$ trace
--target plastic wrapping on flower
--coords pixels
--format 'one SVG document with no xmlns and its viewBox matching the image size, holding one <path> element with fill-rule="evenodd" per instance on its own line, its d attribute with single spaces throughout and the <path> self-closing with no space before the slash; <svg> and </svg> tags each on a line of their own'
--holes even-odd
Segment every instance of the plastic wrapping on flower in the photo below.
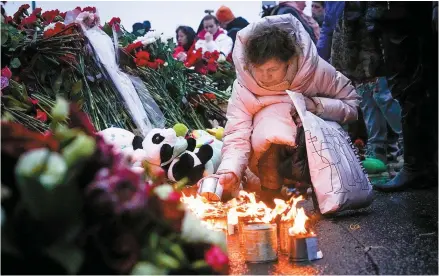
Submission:
<svg viewBox="0 0 439 276">
<path fill-rule="evenodd" d="M 118 39 L 118 35 L 115 26 L 112 26 L 113 42 L 115 50 L 116 65 L 117 63 L 117 65 L 121 64 L 119 62 L 120 60 L 118 44 L 119 45 Z"/>
<path fill-rule="evenodd" d="M 113 45 L 113 42 L 109 36 L 95 24 L 92 28 L 87 23 L 91 22 L 85 18 L 82 11 L 74 21 L 82 27 L 84 35 L 88 38 L 91 47 L 94 49 L 96 57 L 103 66 L 122 97 L 126 106 L 130 113 L 135 124 L 142 135 L 146 135 L 152 128 L 151 123 L 138 95 L 128 75 L 121 71 L 116 61 L 115 49 Z M 98 19 L 94 15 L 93 20 Z"/>
<path fill-rule="evenodd" d="M 141 79 L 137 77 L 129 75 L 130 78 L 138 94 L 142 104 L 144 108 L 153 127 L 154 128 L 164 128 L 166 120 L 162 112 L 157 104 L 149 92 Z"/>
</svg>

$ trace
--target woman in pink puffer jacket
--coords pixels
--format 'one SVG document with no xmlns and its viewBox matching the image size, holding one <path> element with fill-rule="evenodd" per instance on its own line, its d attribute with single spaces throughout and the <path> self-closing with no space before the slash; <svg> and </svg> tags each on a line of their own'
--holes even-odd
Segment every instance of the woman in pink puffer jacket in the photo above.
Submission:
<svg viewBox="0 0 439 276">
<path fill-rule="evenodd" d="M 233 54 L 233 58 L 237 73 L 237 79 L 234 83 L 232 95 L 229 101 L 227 113 L 228 122 L 225 129 L 224 144 L 222 151 L 222 161 L 217 173 L 225 190 L 230 192 L 237 189 L 243 174 L 247 167 L 258 177 L 267 172 L 260 172 L 260 159 L 272 145 L 295 146 L 296 126 L 291 116 L 292 102 L 285 90 L 290 90 L 301 93 L 306 97 L 306 106 L 308 111 L 312 112 L 323 119 L 346 123 L 357 119 L 357 108 L 359 98 L 349 80 L 318 56 L 316 47 L 299 21 L 290 14 L 277 16 L 269 16 L 251 24 L 238 33 Z M 261 185 L 266 189 L 278 192 L 281 187 L 278 183 L 269 183 L 261 179 Z"/>
</svg>

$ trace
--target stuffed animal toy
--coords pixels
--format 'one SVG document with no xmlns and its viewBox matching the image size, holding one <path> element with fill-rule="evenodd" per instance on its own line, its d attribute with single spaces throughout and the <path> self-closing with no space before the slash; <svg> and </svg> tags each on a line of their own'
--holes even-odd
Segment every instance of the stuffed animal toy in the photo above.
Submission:
<svg viewBox="0 0 439 276">
<path fill-rule="evenodd" d="M 182 137 L 177 137 L 175 130 L 171 128 L 165 129 L 160 129 L 156 128 L 151 130 L 147 135 L 143 141 L 142 145 L 145 150 L 146 154 L 145 160 L 151 164 L 158 165 L 166 169 L 168 168 L 173 159 L 180 155 L 187 149 L 188 145 L 187 140 Z"/>
<path fill-rule="evenodd" d="M 178 124 L 175 124 L 173 128 L 176 133 L 177 136 L 180 137 L 186 137 L 187 134 L 189 130 L 186 125 L 185 125 L 181 123 L 176 123 Z"/>
<path fill-rule="evenodd" d="M 188 181 L 187 185 L 193 185 L 197 183 L 200 179 L 206 176 L 213 174 L 215 170 L 211 159 L 213 155 L 213 148 L 209 145 L 202 145 L 200 148 L 196 149 L 196 141 L 192 138 L 188 138 L 188 147 L 186 151 L 175 159 L 173 159 L 169 167 L 167 175 L 169 180 L 174 181 L 179 181 L 187 177 L 189 182 Z"/>
<path fill-rule="evenodd" d="M 214 173 L 217 170 L 221 162 L 221 151 L 223 146 L 223 142 L 217 139 L 213 136 L 207 132 L 203 130 L 194 130 L 188 135 L 191 137 L 195 139 L 196 141 L 196 148 L 200 148 L 204 145 L 209 145 L 212 147 L 213 153 L 211 160 L 213 167 Z"/>
<path fill-rule="evenodd" d="M 152 129 L 144 139 L 126 130 L 118 128 L 109 128 L 99 132 L 103 137 L 106 142 L 114 145 L 116 149 L 126 156 L 131 157 L 133 167 L 142 167 L 143 160 L 153 165 L 160 166 L 167 169 L 174 158 L 182 154 L 188 146 L 186 139 L 182 137 L 178 137 L 173 129 Z"/>
<path fill-rule="evenodd" d="M 143 138 L 132 133 L 132 132 L 119 128 L 112 127 L 101 131 L 99 133 L 103 138 L 106 143 L 114 145 L 116 151 L 120 152 L 130 160 L 134 171 L 141 173 L 144 171 L 142 167 L 142 160 L 146 157 L 146 153 L 143 149 L 142 142 L 143 142 Z"/>
<path fill-rule="evenodd" d="M 211 135 L 213 136 L 220 141 L 222 141 L 224 134 L 224 128 L 222 127 L 216 127 L 218 128 L 208 129 L 207 128 L 207 132 Z"/>
</svg>

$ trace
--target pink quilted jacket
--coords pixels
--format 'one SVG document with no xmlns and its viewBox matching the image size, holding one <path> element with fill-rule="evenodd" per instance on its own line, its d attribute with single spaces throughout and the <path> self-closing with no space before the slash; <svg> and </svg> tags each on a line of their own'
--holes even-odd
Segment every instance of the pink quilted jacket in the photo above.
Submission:
<svg viewBox="0 0 439 276">
<path fill-rule="evenodd" d="M 296 127 L 291 117 L 290 113 L 292 102 L 285 91 L 275 91 L 267 90 L 259 86 L 248 71 L 244 70 L 244 47 L 249 35 L 256 26 L 263 25 L 276 25 L 290 32 L 292 36 L 295 36 L 303 52 L 299 59 L 298 71 L 289 89 L 320 101 L 323 107 L 323 111 L 319 116 L 324 119 L 345 123 L 357 119 L 357 109 L 359 97 L 348 79 L 329 64 L 318 56 L 316 48 L 309 36 L 299 21 L 290 14 L 285 15 L 265 17 L 249 25 L 238 33 L 233 53 L 233 58 L 237 73 L 237 79 L 234 83 L 232 95 L 229 101 L 227 113 L 228 121 L 225 130 L 224 144 L 222 151 L 222 162 L 217 172 L 233 172 L 240 179 L 247 166 L 258 176 L 257 164 L 260 157 L 273 143 L 294 146 Z"/>
</svg>

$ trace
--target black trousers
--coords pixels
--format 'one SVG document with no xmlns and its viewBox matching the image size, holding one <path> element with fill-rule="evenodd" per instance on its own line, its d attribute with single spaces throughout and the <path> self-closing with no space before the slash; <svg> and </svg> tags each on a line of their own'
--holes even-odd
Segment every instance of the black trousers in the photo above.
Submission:
<svg viewBox="0 0 439 276">
<path fill-rule="evenodd" d="M 432 17 L 433 10 L 431 2 L 413 2 L 407 2 L 410 13 L 406 16 L 387 19 L 378 21 L 376 31 L 380 33 L 382 41 L 389 85 L 394 98 L 400 101 L 402 109 L 402 116 L 404 143 L 405 159 L 421 168 L 427 166 L 437 171 L 438 101 L 438 37 L 437 30 L 433 24 Z M 390 5 L 389 12 L 393 11 Z"/>
</svg>

